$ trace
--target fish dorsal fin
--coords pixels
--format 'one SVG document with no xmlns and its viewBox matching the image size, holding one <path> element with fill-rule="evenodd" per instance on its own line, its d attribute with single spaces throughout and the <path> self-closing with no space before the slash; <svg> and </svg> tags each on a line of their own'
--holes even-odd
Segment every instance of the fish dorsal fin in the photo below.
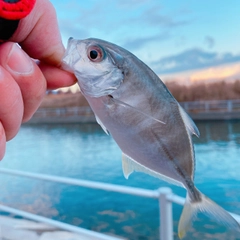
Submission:
<svg viewBox="0 0 240 240">
<path fill-rule="evenodd" d="M 128 178 L 134 170 L 133 163 L 133 161 L 127 156 L 123 153 L 122 154 L 122 165 L 123 173 L 125 178 L 128 179 Z"/>
<path fill-rule="evenodd" d="M 190 132 L 192 134 L 196 135 L 198 138 L 200 135 L 200 133 L 197 127 L 191 118 L 185 111 L 181 106 L 182 105 L 178 104 L 180 113 L 183 120 L 187 128 Z"/>
<path fill-rule="evenodd" d="M 109 133 L 107 129 L 102 122 L 97 116 L 96 114 L 95 117 L 97 122 L 102 128 L 107 135 L 109 135 Z"/>
</svg>

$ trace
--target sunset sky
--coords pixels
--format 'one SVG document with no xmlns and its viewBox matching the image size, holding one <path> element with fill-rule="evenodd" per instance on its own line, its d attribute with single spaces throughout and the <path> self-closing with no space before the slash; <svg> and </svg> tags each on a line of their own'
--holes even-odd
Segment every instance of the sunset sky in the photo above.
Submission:
<svg viewBox="0 0 240 240">
<path fill-rule="evenodd" d="M 240 1 L 232 0 L 227 1 L 221 0 L 202 0 L 204 1 L 190 0 L 181 1 L 173 0 L 103 0 L 99 1 L 95 0 L 82 1 L 76 0 L 51 0 L 56 9 L 63 39 L 65 45 L 69 37 L 81 39 L 92 37 L 99 38 L 116 43 L 132 52 L 152 68 L 158 75 L 174 74 L 184 71 L 199 71 L 199 69 L 211 69 L 216 67 L 221 71 L 220 65 L 227 65 L 230 72 L 232 63 L 235 71 L 240 72 L 236 70 L 236 64 L 240 63 Z"/>
</svg>

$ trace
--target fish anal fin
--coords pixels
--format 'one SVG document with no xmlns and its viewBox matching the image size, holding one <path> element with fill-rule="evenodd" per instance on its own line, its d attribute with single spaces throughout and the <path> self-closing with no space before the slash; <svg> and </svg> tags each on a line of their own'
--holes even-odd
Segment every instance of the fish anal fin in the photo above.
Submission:
<svg viewBox="0 0 240 240">
<path fill-rule="evenodd" d="M 134 170 L 133 163 L 132 165 L 132 160 L 127 156 L 123 153 L 122 154 L 122 165 L 123 173 L 125 178 L 128 179 L 128 178 Z"/>
<path fill-rule="evenodd" d="M 124 152 L 122 155 L 122 166 L 124 175 L 127 180 L 128 178 L 132 172 L 141 172 L 147 174 L 156 178 L 158 178 L 168 182 L 174 184 L 178 186 L 183 186 L 182 183 L 176 180 L 175 180 L 148 168 L 143 165 L 125 154 Z"/>
</svg>

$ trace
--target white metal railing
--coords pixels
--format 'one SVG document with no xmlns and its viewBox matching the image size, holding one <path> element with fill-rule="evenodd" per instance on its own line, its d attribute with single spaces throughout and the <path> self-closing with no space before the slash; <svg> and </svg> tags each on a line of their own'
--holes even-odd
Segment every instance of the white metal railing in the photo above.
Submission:
<svg viewBox="0 0 240 240">
<path fill-rule="evenodd" d="M 169 240 L 173 240 L 173 229 L 172 206 L 172 202 L 180 205 L 184 205 L 185 199 L 173 193 L 171 189 L 166 187 L 160 188 L 156 190 L 150 190 L 139 188 L 130 187 L 112 184 L 71 178 L 54 176 L 50 175 L 33 173 L 7 169 L 3 168 L 0 168 L 0 173 L 14 175 L 36 179 L 41 180 L 45 180 L 60 183 L 74 185 L 83 187 L 115 192 L 149 198 L 158 199 L 159 203 L 160 223 L 160 230 L 159 239 Z M 0 210 L 18 215 L 38 222 L 42 222 L 56 227 L 62 229 L 73 232 L 96 239 L 103 240 L 116 240 L 121 238 L 110 236 L 67 224 L 23 211 L 12 208 L 2 205 L 0 205 Z M 234 213 L 230 213 L 236 220 L 240 225 L 240 216 Z"/>
<path fill-rule="evenodd" d="M 202 101 L 182 102 L 180 103 L 183 108 L 188 112 L 194 112 L 198 113 L 203 112 L 240 112 L 240 99 L 235 99 L 237 100 L 220 100 Z"/>
<path fill-rule="evenodd" d="M 35 112 L 34 117 L 40 118 L 49 117 L 74 116 L 84 116 L 93 115 L 93 112 L 89 106 L 83 106 L 81 107 L 70 107 L 52 108 L 40 108 Z"/>
<path fill-rule="evenodd" d="M 194 112 L 198 113 L 205 112 L 240 112 L 240 99 L 238 100 L 221 100 L 203 101 L 181 102 L 180 103 L 183 108 L 188 112 Z M 50 108 L 39 108 L 34 115 L 35 118 L 56 117 L 82 116 L 94 116 L 93 112 L 89 106 L 84 106 L 82 107 L 72 107 Z"/>
<path fill-rule="evenodd" d="M 33 220 L 37 222 L 45 223 L 52 226 L 71 232 L 74 232 L 81 235 L 82 236 L 90 237 L 97 240 L 120 240 L 121 238 L 110 236 L 96 232 L 82 228 L 78 227 L 68 224 L 37 215 L 23 211 L 13 208 L 5 206 L 0 204 L 0 210 L 6 212 L 29 219 Z"/>
</svg>

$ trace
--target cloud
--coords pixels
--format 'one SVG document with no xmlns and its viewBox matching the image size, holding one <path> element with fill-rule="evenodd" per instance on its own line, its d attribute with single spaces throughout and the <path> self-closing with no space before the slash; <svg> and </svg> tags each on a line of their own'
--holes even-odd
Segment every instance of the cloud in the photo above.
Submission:
<svg viewBox="0 0 240 240">
<path fill-rule="evenodd" d="M 191 23 L 187 20 L 176 20 L 176 16 L 162 14 L 163 11 L 162 10 L 161 6 L 157 5 L 158 6 L 153 6 L 150 8 L 146 9 L 143 13 L 141 17 L 142 21 L 149 24 L 149 25 L 154 26 L 154 25 L 160 27 L 169 28 L 173 28 L 188 24 Z"/>
<path fill-rule="evenodd" d="M 113 12 L 114 7 L 113 4 L 106 1 L 89 1 L 88 3 L 82 4 L 76 1 L 70 1 L 71 5 L 70 10 L 68 5 L 58 3 L 58 8 L 60 13 L 58 19 L 59 17 L 59 22 L 61 29 L 64 33 L 67 32 L 71 35 L 77 35 L 79 31 L 79 33 L 83 35 L 88 34 L 88 37 L 97 32 L 107 33 L 111 33 L 116 26 L 118 18 L 113 18 Z M 66 13 L 70 12 L 70 14 Z"/>
<path fill-rule="evenodd" d="M 60 25 L 60 29 L 63 34 L 69 37 L 76 37 L 80 39 L 85 37 L 90 35 L 87 29 L 82 27 L 78 24 L 77 23 L 73 23 L 67 19 L 62 19 L 59 21 Z"/>
<path fill-rule="evenodd" d="M 161 74 L 161 79 L 166 82 L 167 81 L 176 81 L 179 83 L 188 84 L 192 82 L 201 81 L 210 81 L 229 80 L 233 80 L 240 79 L 240 62 L 235 62 L 237 63 L 223 64 L 222 64 L 218 66 L 213 66 L 205 68 L 200 69 L 181 72 L 166 74 Z"/>
<path fill-rule="evenodd" d="M 193 49 L 188 49 L 185 51 L 176 55 L 174 55 L 167 57 L 162 58 L 158 61 L 152 62 L 152 66 L 154 70 L 158 73 L 171 73 L 189 70 L 196 69 L 198 69 L 211 66 L 216 66 L 222 64 L 231 63 L 240 61 L 240 55 L 234 55 L 230 53 L 219 54 L 215 52 L 208 52 L 203 50 L 199 48 L 191 48 Z"/>
<path fill-rule="evenodd" d="M 205 44 L 209 47 L 207 48 L 213 48 L 215 44 L 215 42 L 214 38 L 213 38 L 210 36 L 206 36 L 204 40 Z"/>
<path fill-rule="evenodd" d="M 121 19 L 123 20 L 122 24 L 128 24 L 128 25 L 137 27 L 141 29 L 146 28 L 143 30 L 148 31 L 150 27 L 150 29 L 154 29 L 156 33 L 158 30 L 164 31 L 168 29 L 168 30 L 185 25 L 189 24 L 192 22 L 189 20 L 185 20 L 189 18 L 187 14 L 184 15 L 180 13 L 178 14 L 173 15 L 168 13 L 168 14 L 164 13 L 163 8 L 158 4 L 160 3 L 154 4 L 150 3 L 152 4 L 144 5 L 140 5 L 140 4 L 136 7 L 135 5 L 134 11 L 129 11 L 125 14 L 124 15 L 128 17 Z"/>
<path fill-rule="evenodd" d="M 134 8 L 138 5 L 140 5 L 148 2 L 150 0 L 121 0 L 117 1 L 119 6 L 122 7 L 130 9 L 128 8 Z"/>
<path fill-rule="evenodd" d="M 165 41 L 174 35 L 174 29 L 188 23 L 186 20 L 189 15 L 180 13 L 174 14 L 169 13 L 158 1 L 138 0 L 123 0 L 111 1 L 107 0 L 97 1 L 96 0 L 88 1 L 83 4 L 76 0 L 62 1 L 52 0 L 56 6 L 59 13 L 58 17 L 61 31 L 65 42 L 68 37 L 72 36 L 79 39 L 90 37 L 100 38 L 123 46 L 130 50 L 139 50 L 144 52 L 143 46 L 149 46 L 151 42 L 154 44 L 159 41 Z"/>
<path fill-rule="evenodd" d="M 130 51 L 134 50 L 139 49 L 152 42 L 157 41 L 157 42 L 164 41 L 170 38 L 170 35 L 166 33 L 162 34 L 160 34 L 153 36 L 138 38 L 129 38 L 125 39 L 125 43 L 122 44 L 123 47 L 130 50 Z"/>
</svg>

